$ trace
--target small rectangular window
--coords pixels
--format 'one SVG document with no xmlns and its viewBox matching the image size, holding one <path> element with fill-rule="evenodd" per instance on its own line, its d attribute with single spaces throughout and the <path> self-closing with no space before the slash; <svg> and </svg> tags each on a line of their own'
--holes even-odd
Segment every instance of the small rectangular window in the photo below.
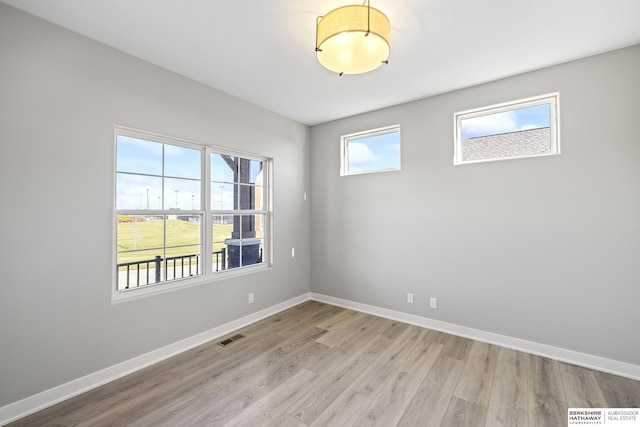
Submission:
<svg viewBox="0 0 640 427">
<path fill-rule="evenodd" d="M 400 170 L 401 163 L 400 148 L 401 143 L 400 134 L 400 126 L 396 125 L 383 128 L 342 136 L 341 141 L 341 176 L 348 175 L 373 172 L 391 171 Z"/>
<path fill-rule="evenodd" d="M 454 147 L 454 165 L 498 160 L 553 155 L 559 154 L 559 93 L 546 95 L 460 112 L 454 115 L 455 136 Z"/>
</svg>

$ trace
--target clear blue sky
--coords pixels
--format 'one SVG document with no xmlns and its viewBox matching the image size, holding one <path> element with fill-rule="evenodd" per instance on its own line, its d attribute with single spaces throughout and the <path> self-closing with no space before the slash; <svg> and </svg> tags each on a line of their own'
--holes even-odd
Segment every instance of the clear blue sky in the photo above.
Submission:
<svg viewBox="0 0 640 427">
<path fill-rule="evenodd" d="M 117 172 L 130 172 L 136 175 L 118 173 L 117 180 L 116 209 L 169 209 L 173 208 L 188 209 L 200 209 L 200 181 L 201 171 L 200 150 L 174 146 L 164 144 L 164 175 L 173 177 L 165 179 L 163 192 L 163 144 L 132 138 L 127 136 L 117 135 Z"/>
<path fill-rule="evenodd" d="M 117 180 L 116 209 L 176 209 L 185 210 L 201 209 L 201 160 L 202 150 L 148 141 L 118 134 L 117 141 Z M 220 154 L 211 154 L 211 208 L 230 210 L 234 208 L 234 172 Z M 260 178 L 263 167 L 261 160 L 250 160 L 249 167 L 251 184 Z"/>
<path fill-rule="evenodd" d="M 350 140 L 348 144 L 349 156 L 349 171 L 352 172 L 364 171 L 376 169 L 391 169 L 400 167 L 400 133 L 396 132 L 376 136 Z"/>
<path fill-rule="evenodd" d="M 462 120 L 461 127 L 462 140 L 473 137 L 499 134 L 535 128 L 549 127 L 550 123 L 550 104 L 541 105 L 529 107 L 493 114 Z"/>
</svg>

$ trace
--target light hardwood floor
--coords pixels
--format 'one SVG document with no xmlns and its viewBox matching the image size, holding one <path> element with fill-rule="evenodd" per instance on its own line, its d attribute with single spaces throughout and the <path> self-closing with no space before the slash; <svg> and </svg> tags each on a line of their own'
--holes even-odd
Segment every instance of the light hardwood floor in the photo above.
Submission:
<svg viewBox="0 0 640 427">
<path fill-rule="evenodd" d="M 223 348 L 213 341 L 15 422 L 11 426 L 369 426 L 531 426 L 566 426 L 568 407 L 640 407 L 640 382 L 500 347 L 312 301 L 308 301 L 235 332 L 246 336 Z"/>
</svg>

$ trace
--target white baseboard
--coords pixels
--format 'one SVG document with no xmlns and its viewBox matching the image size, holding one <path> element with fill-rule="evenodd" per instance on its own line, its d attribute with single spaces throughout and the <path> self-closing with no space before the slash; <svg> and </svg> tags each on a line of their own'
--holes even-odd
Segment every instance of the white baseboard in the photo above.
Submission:
<svg viewBox="0 0 640 427">
<path fill-rule="evenodd" d="M 0 427 L 50 406 L 117 379 L 178 354 L 225 335 L 238 329 L 311 299 L 308 293 L 299 296 L 275 305 L 177 342 L 85 376 L 71 381 L 13 403 L 0 407 Z"/>
<path fill-rule="evenodd" d="M 471 328 L 392 310 L 387 309 L 311 292 L 310 299 L 374 315 L 452 334 L 544 357 L 564 362 L 637 380 L 640 380 L 640 366 L 601 357 L 543 344 Z"/>
<path fill-rule="evenodd" d="M 640 366 L 592 355 L 484 331 L 392 310 L 316 293 L 308 293 L 299 296 L 177 342 L 77 379 L 10 404 L 0 407 L 0 426 L 4 425 L 55 404 L 107 383 L 232 332 L 238 329 L 308 300 L 314 300 L 374 315 L 452 334 L 513 349 L 633 379 L 640 380 Z"/>
</svg>

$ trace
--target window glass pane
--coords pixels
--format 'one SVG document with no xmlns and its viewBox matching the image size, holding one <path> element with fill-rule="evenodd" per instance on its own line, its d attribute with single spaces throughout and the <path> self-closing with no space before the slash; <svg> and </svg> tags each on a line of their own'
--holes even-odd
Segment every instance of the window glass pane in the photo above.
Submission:
<svg viewBox="0 0 640 427">
<path fill-rule="evenodd" d="M 262 184 L 262 174 L 263 166 L 261 161 L 254 160 L 250 160 L 250 170 L 249 183 L 256 184 Z"/>
<path fill-rule="evenodd" d="M 139 139 L 127 136 L 117 135 L 116 140 L 117 145 L 116 149 L 117 155 L 117 172 L 129 172 L 141 174 L 162 175 L 162 156 L 163 144 Z"/>
<path fill-rule="evenodd" d="M 161 200 L 162 178 L 150 176 L 118 173 L 116 180 L 116 209 L 161 209 Z"/>
<path fill-rule="evenodd" d="M 167 248 L 164 266 L 164 270 L 163 274 L 164 280 L 173 280 L 196 276 L 200 274 L 200 262 L 201 258 L 200 253 L 200 246 L 193 245 L 177 248 Z"/>
<path fill-rule="evenodd" d="M 200 215 L 169 215 L 166 224 L 166 243 L 168 256 L 183 255 L 188 253 L 181 249 L 182 246 L 196 245 L 200 244 Z"/>
<path fill-rule="evenodd" d="M 164 252 L 162 248 L 164 239 L 164 221 L 163 217 L 135 215 L 119 215 L 117 226 L 117 253 L 118 289 L 127 288 L 127 279 L 130 287 L 137 287 L 156 282 L 157 274 L 160 274 L 160 270 L 156 270 L 161 263 Z"/>
<path fill-rule="evenodd" d="M 475 117 L 461 120 L 461 132 L 463 148 L 463 161 L 472 161 L 508 157 L 515 157 L 536 155 L 550 152 L 551 148 L 550 119 L 550 104 L 539 105 Z"/>
<path fill-rule="evenodd" d="M 117 240 L 118 254 L 142 250 L 163 248 L 164 244 L 164 217 L 160 216 L 128 215 L 119 215 L 117 227 Z"/>
<path fill-rule="evenodd" d="M 228 250 L 226 241 L 232 238 L 233 226 L 233 215 L 213 215 L 213 246 L 212 250 L 213 254 L 212 261 L 213 264 L 212 271 L 221 271 L 227 269 Z"/>
<path fill-rule="evenodd" d="M 266 216 L 261 214 L 256 215 L 231 215 L 227 216 L 213 215 L 213 271 L 219 271 L 223 269 L 232 269 L 255 264 L 262 263 L 263 259 L 264 234 L 263 230 Z M 223 255 L 227 258 L 223 268 L 220 260 Z M 221 255 L 216 255 L 217 251 Z"/>
<path fill-rule="evenodd" d="M 253 196 L 255 205 L 253 209 L 256 210 L 262 210 L 266 207 L 262 204 L 264 203 L 263 198 L 264 192 L 264 188 L 261 186 L 255 186 L 254 188 L 254 192 Z"/>
<path fill-rule="evenodd" d="M 234 227 L 234 215 L 213 215 L 213 238 L 214 250 L 216 250 L 222 246 L 218 245 L 225 242 L 225 240 L 232 238 L 232 234 Z"/>
<path fill-rule="evenodd" d="M 250 159 L 238 158 L 238 174 L 236 182 L 241 183 L 249 183 L 250 179 Z"/>
<path fill-rule="evenodd" d="M 241 266 L 247 266 L 262 263 L 263 255 L 263 239 L 256 238 L 249 241 L 242 241 Z"/>
<path fill-rule="evenodd" d="M 235 186 L 232 184 L 227 184 L 219 182 L 211 182 L 211 209 L 216 210 L 234 210 L 234 190 Z"/>
<path fill-rule="evenodd" d="M 244 210 L 251 210 L 256 209 L 256 195 L 255 186 L 251 185 L 239 185 L 239 192 L 240 190 L 238 201 L 238 208 Z"/>
<path fill-rule="evenodd" d="M 232 183 L 234 182 L 235 174 L 237 171 L 236 157 L 214 153 L 211 156 L 211 180 L 214 181 Z"/>
<path fill-rule="evenodd" d="M 461 130 L 462 140 L 472 138 L 533 129 L 549 127 L 550 123 L 550 104 L 545 104 L 522 108 L 516 108 L 511 110 L 490 114 L 486 114 L 461 120 Z"/>
<path fill-rule="evenodd" d="M 118 218 L 117 235 L 117 252 L 118 290 L 142 286 L 159 282 L 194 276 L 200 274 L 201 255 L 200 234 L 200 216 L 163 216 L 121 215 Z"/>
<path fill-rule="evenodd" d="M 394 127 L 364 132 L 359 133 L 342 137 L 342 175 L 381 171 L 396 170 L 400 170 L 400 130 L 398 125 Z"/>
<path fill-rule="evenodd" d="M 167 176 L 185 178 L 200 179 L 201 175 L 201 151 L 199 150 L 176 146 L 165 144 L 165 154 L 164 175 Z"/>
<path fill-rule="evenodd" d="M 126 266 L 125 264 L 132 263 L 142 263 L 147 261 L 152 262 L 156 256 L 162 257 L 163 253 L 162 249 L 151 249 L 149 250 L 127 251 L 119 252 L 117 256 L 118 267 L 120 271 L 124 271 Z M 136 265 L 132 265 L 131 268 L 133 270 L 139 267 Z M 139 268 L 146 268 L 144 265 Z"/>
<path fill-rule="evenodd" d="M 165 202 L 164 209 L 173 210 L 195 210 L 200 209 L 200 181 L 189 180 L 185 179 L 165 178 L 164 185 L 164 200 Z"/>
<path fill-rule="evenodd" d="M 163 252 L 160 248 L 153 250 L 146 250 L 118 253 L 117 258 L 117 290 L 129 289 L 147 285 L 157 283 L 162 281 L 163 263 Z"/>
<path fill-rule="evenodd" d="M 256 214 L 258 215 L 254 215 L 255 219 L 255 236 L 258 238 L 262 238 L 265 236 L 264 232 L 264 228 L 266 221 L 266 215 L 264 214 Z"/>
<path fill-rule="evenodd" d="M 559 153 L 558 126 L 557 120 L 558 94 L 553 94 L 457 113 L 454 116 L 456 127 L 454 164 L 546 155 Z"/>
<path fill-rule="evenodd" d="M 265 221 L 265 215 L 259 214 L 253 214 L 251 215 L 242 215 L 242 221 L 243 227 L 250 227 L 251 231 L 246 231 L 243 229 L 244 238 L 242 240 L 242 250 L 241 265 L 244 266 L 258 264 L 263 262 L 263 257 L 264 235 L 263 229 Z"/>
</svg>

